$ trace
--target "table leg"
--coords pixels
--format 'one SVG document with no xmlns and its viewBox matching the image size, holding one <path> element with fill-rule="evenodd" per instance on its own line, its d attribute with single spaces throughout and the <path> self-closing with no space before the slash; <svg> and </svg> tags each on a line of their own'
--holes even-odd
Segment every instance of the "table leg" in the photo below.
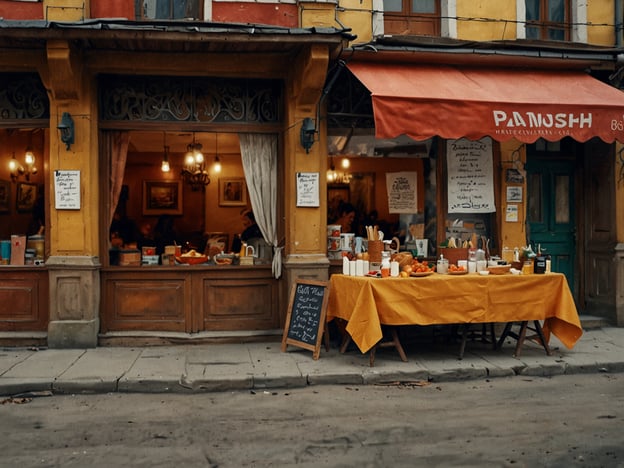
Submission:
<svg viewBox="0 0 624 468">
<path fill-rule="evenodd" d="M 391 326 L 393 327 L 387 327 L 391 336 L 391 340 L 387 341 L 381 341 L 371 348 L 369 352 L 369 363 L 370 367 L 374 367 L 375 355 L 377 347 L 394 347 L 398 352 L 400 357 L 403 362 L 407 362 L 408 360 L 403 348 L 400 342 L 397 330 L 397 327 Z"/>
<path fill-rule="evenodd" d="M 509 336 L 517 340 L 517 342 L 514 353 L 514 357 L 520 357 L 522 347 L 526 339 L 533 340 L 539 342 L 545 350 L 547 355 L 553 355 L 545 339 L 539 320 L 533 320 L 533 328 L 528 326 L 528 321 L 520 322 L 520 329 L 518 333 L 511 331 L 511 328 L 515 322 L 510 322 L 506 324 L 503 332 L 495 348 L 500 348 L 502 345 L 506 337 Z M 526 336 L 527 330 L 528 329 L 535 331 L 536 335 Z"/>
</svg>

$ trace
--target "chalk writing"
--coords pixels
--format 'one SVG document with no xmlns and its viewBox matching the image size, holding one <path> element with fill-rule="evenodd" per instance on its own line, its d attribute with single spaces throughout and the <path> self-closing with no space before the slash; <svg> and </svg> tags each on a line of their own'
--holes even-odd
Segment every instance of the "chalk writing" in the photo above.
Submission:
<svg viewBox="0 0 624 468">
<path fill-rule="evenodd" d="M 323 335 L 327 298 L 327 284 L 323 282 L 298 280 L 292 289 L 290 302 L 287 314 L 282 344 L 282 351 L 285 351 L 288 344 L 312 350 L 314 359 L 318 359 L 320 351 L 321 340 Z"/>
</svg>

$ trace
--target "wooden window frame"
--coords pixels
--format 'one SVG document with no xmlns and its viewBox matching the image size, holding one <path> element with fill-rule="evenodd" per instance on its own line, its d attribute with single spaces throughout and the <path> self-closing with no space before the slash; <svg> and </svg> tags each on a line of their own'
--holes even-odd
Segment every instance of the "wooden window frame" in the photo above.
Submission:
<svg viewBox="0 0 624 468">
<path fill-rule="evenodd" d="M 401 20 L 408 24 L 409 31 L 407 34 L 420 34 L 417 32 L 411 32 L 413 31 L 409 26 L 414 23 L 430 23 L 432 27 L 435 36 L 440 36 L 441 32 L 441 0 L 435 0 L 436 11 L 433 13 L 412 13 L 411 8 L 412 0 L 402 0 L 402 12 L 388 12 L 384 11 L 384 28 L 385 34 L 393 34 L 393 31 L 387 31 L 389 28 L 388 20 L 392 21 Z"/>
<path fill-rule="evenodd" d="M 526 20 L 526 28 L 536 28 L 539 32 L 538 40 L 546 40 L 551 41 L 557 39 L 550 39 L 548 36 L 549 30 L 562 30 L 564 33 L 564 41 L 569 41 L 571 36 L 570 26 L 571 10 L 571 0 L 564 0 L 564 18 L 563 22 L 556 22 L 545 20 L 548 16 L 548 0 L 539 0 L 539 20 Z"/>
<path fill-rule="evenodd" d="M 141 21 L 167 20 L 185 20 L 182 18 L 177 19 L 173 18 L 173 5 L 175 0 L 169 0 L 169 8 L 170 12 L 168 18 L 151 18 L 145 17 L 144 12 L 144 4 L 143 0 L 139 0 L 135 0 L 135 10 L 136 20 Z M 201 21 L 204 17 L 203 13 L 204 7 L 204 2 L 201 0 L 192 0 L 198 3 L 198 18 L 194 18 L 192 19 Z M 140 7 L 140 11 L 137 10 L 136 5 L 137 1 Z"/>
</svg>

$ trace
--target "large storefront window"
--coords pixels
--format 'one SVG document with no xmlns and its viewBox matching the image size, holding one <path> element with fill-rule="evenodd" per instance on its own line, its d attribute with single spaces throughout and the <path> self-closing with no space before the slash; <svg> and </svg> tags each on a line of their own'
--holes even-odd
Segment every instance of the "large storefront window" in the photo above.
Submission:
<svg viewBox="0 0 624 468">
<path fill-rule="evenodd" d="M 273 225 L 263 231 L 262 226 L 267 218 L 262 199 L 254 200 L 247 183 L 254 180 L 246 176 L 241 148 L 241 136 L 235 133 L 130 131 L 126 132 L 105 132 L 103 138 L 108 142 L 111 168 L 115 168 L 111 190 L 111 205 L 114 209 L 109 225 L 109 261 L 111 265 L 129 266 L 150 265 L 176 265 L 186 262 L 212 264 L 230 260 L 234 263 L 241 262 L 241 257 L 250 256 L 251 264 L 270 264 L 272 260 L 271 237 Z M 204 184 L 197 185 L 182 177 L 189 149 L 201 153 L 204 161 L 201 170 L 205 173 Z M 166 153 L 169 171 L 162 170 Z"/>
<path fill-rule="evenodd" d="M 45 167 L 47 167 L 48 145 L 49 106 L 47 96 L 40 80 L 35 74 L 19 73 L 0 74 L 0 169 L 0 238 L 2 245 L 0 252 L 0 265 L 37 265 L 45 263 L 46 209 Z"/>
</svg>

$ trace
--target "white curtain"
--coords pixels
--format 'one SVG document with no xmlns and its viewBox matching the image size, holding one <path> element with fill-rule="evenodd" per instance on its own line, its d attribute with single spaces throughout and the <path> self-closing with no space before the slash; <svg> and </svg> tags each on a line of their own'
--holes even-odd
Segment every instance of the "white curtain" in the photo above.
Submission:
<svg viewBox="0 0 624 468">
<path fill-rule="evenodd" d="M 125 169 L 129 142 L 129 133 L 125 131 L 110 131 L 101 133 L 102 143 L 102 153 L 109 156 L 109 188 L 110 186 L 108 205 L 109 203 L 108 226 L 110 227 L 119 199 L 121 191 Z"/>
<path fill-rule="evenodd" d="M 270 134 L 245 134 L 239 134 L 242 162 L 246 181 L 250 196 L 251 205 L 257 223 L 263 235 L 265 241 L 273 246 L 273 255 L 272 272 L 275 278 L 280 278 L 282 267 L 282 254 L 283 247 L 279 247 L 279 240 L 277 234 L 277 136 Z"/>
</svg>

